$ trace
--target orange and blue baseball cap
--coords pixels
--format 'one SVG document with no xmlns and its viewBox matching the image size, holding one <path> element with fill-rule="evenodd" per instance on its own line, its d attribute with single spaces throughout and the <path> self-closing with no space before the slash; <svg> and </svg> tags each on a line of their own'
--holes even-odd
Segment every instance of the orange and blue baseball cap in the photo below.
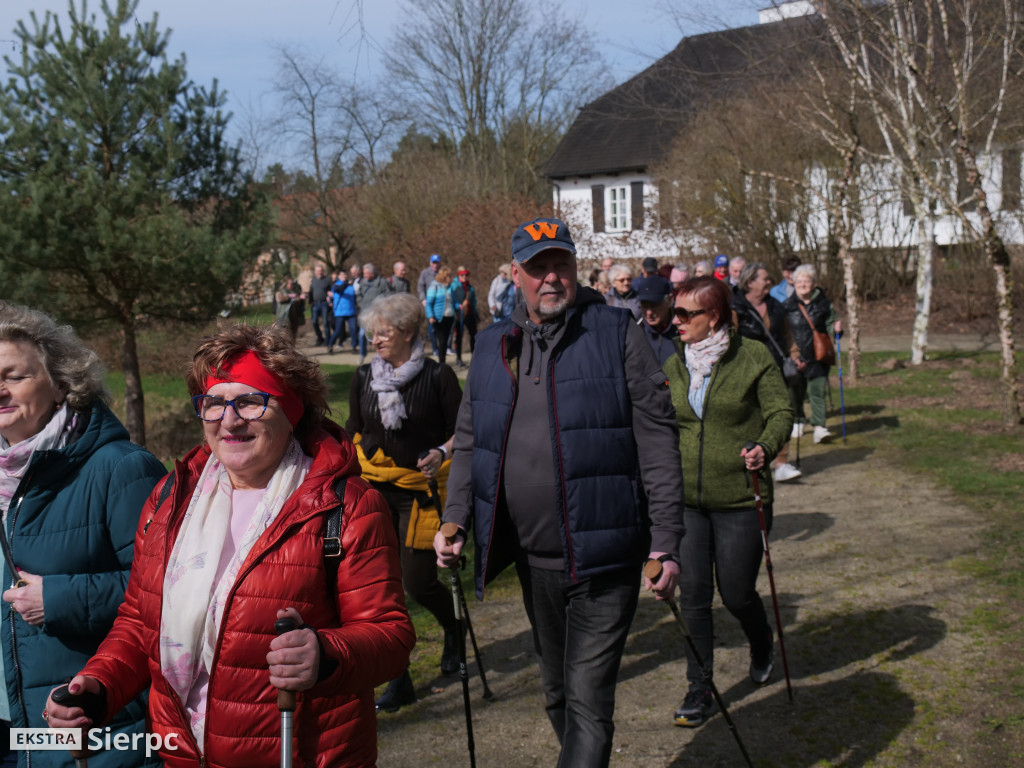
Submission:
<svg viewBox="0 0 1024 768">
<path fill-rule="evenodd" d="M 511 239 L 511 257 L 520 263 L 524 263 L 537 254 L 545 250 L 552 249 L 565 250 L 576 256 L 576 248 L 566 223 L 556 218 L 549 218 L 541 217 L 519 225 L 516 229 Z"/>
</svg>

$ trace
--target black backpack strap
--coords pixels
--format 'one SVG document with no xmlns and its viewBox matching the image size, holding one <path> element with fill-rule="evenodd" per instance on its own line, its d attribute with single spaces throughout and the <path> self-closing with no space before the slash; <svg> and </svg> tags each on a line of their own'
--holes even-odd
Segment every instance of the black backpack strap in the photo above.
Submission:
<svg viewBox="0 0 1024 768">
<path fill-rule="evenodd" d="M 332 563 L 335 571 L 337 567 L 337 562 L 343 554 L 340 537 L 341 533 L 341 520 L 344 513 L 345 493 L 347 482 L 347 476 L 338 481 L 335 486 L 335 491 L 340 503 L 327 516 L 323 546 L 323 556 L 328 564 Z"/>
<path fill-rule="evenodd" d="M 143 534 L 145 535 L 155 515 L 171 494 L 173 490 L 175 482 L 175 474 L 172 472 L 165 477 L 159 493 L 157 502 L 150 517 L 144 525 Z"/>
</svg>

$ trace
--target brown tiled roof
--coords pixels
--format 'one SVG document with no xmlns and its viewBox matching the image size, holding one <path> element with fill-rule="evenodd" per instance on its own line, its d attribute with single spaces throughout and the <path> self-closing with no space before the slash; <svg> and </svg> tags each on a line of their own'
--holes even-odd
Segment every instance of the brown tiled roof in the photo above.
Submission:
<svg viewBox="0 0 1024 768">
<path fill-rule="evenodd" d="M 673 140 L 705 102 L 750 86 L 768 65 L 774 73 L 784 66 L 784 55 L 812 30 L 813 18 L 801 17 L 784 21 L 720 31 L 684 38 L 674 50 L 634 77 L 585 106 L 542 169 L 542 174 L 551 179 L 644 170 L 661 160 Z"/>
</svg>

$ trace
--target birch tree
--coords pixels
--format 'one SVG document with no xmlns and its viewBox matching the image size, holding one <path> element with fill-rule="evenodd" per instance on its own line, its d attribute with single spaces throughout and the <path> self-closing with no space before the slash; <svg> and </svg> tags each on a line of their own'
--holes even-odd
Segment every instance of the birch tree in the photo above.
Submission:
<svg viewBox="0 0 1024 768">
<path fill-rule="evenodd" d="M 924 358 L 929 307 L 929 292 L 932 268 L 931 253 L 936 215 L 933 202 L 961 224 L 965 239 L 981 241 L 994 274 L 997 296 L 997 321 L 1001 345 L 1005 421 L 1012 425 L 1020 422 L 1019 391 L 1013 328 L 1014 314 L 1008 256 L 996 218 L 992 215 L 978 162 L 980 154 L 993 158 L 1008 110 L 1016 112 L 1022 104 L 1021 56 L 1019 48 L 1022 10 L 1015 0 L 933 0 L 893 2 L 883 6 L 861 0 L 813 0 L 827 25 L 830 36 L 855 82 L 859 85 L 884 138 L 887 157 L 911 183 L 905 186 L 923 228 L 919 237 L 918 298 L 911 363 L 920 363 Z M 956 173 L 961 168 L 969 193 L 965 196 L 957 194 Z"/>
</svg>

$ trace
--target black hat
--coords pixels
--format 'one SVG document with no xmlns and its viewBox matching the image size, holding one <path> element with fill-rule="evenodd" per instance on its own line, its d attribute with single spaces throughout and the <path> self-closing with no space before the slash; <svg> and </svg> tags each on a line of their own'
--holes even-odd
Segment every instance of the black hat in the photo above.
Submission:
<svg viewBox="0 0 1024 768">
<path fill-rule="evenodd" d="M 659 303 L 665 300 L 672 292 L 672 287 L 669 281 L 659 276 L 639 277 L 633 282 L 633 286 L 637 294 L 638 298 L 641 302 Z"/>
</svg>

